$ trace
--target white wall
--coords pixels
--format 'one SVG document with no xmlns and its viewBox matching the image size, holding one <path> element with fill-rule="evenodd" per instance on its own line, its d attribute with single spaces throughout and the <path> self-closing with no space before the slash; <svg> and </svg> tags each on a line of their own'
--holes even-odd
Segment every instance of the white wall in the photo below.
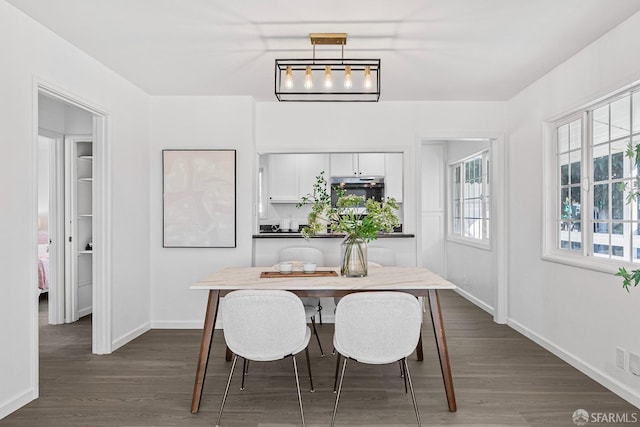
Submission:
<svg viewBox="0 0 640 427">
<path fill-rule="evenodd" d="M 151 167 L 151 211 L 149 219 L 151 230 L 151 286 L 152 327 L 163 328 L 201 328 L 203 323 L 207 297 L 206 292 L 189 290 L 191 284 L 224 267 L 251 265 L 252 237 L 254 218 L 255 157 L 254 153 L 253 102 L 250 97 L 153 97 L 151 106 L 152 142 L 150 155 Z M 236 248 L 162 248 L 162 149 L 236 149 Z"/>
<path fill-rule="evenodd" d="M 542 212 L 543 190 L 550 191 L 554 189 L 543 189 L 543 147 L 542 122 L 550 117 L 570 112 L 579 106 L 640 79 L 640 56 L 629 53 L 640 51 L 640 14 L 636 14 L 569 60 L 510 100 L 508 104 L 509 164 L 508 188 L 509 194 L 509 323 L 513 326 L 549 348 L 634 404 L 640 407 L 640 378 L 615 367 L 615 350 L 617 346 L 640 354 L 640 333 L 638 329 L 638 318 L 640 314 L 640 289 L 634 289 L 629 296 L 622 288 L 620 280 L 612 275 L 541 260 Z"/>
<path fill-rule="evenodd" d="M 36 296 L 36 214 L 37 194 L 35 141 L 33 137 L 34 77 L 101 109 L 109 114 L 108 142 L 110 150 L 109 162 L 114 172 L 108 183 L 112 193 L 112 263 L 113 311 L 112 330 L 114 342 L 149 323 L 149 226 L 148 96 L 132 85 L 4 1 L 0 0 L 0 67 L 2 74 L 0 85 L 0 196 L 1 200 L 0 219 L 0 290 L 0 341 L 5 351 L 0 351 L 0 418 L 37 396 L 38 371 L 31 369 L 36 365 L 38 348 L 35 324 Z"/>
<path fill-rule="evenodd" d="M 497 273 L 498 263 L 496 247 L 497 241 L 493 239 L 491 250 L 478 248 L 451 240 L 447 241 L 446 249 L 447 263 L 447 278 L 458 285 L 459 289 L 469 296 L 484 309 L 493 313 L 495 305 L 494 301 L 497 283 Z M 490 141 L 459 141 L 447 141 L 447 169 L 449 164 L 490 148 Z M 476 261 L 470 264 L 469 260 Z"/>
</svg>

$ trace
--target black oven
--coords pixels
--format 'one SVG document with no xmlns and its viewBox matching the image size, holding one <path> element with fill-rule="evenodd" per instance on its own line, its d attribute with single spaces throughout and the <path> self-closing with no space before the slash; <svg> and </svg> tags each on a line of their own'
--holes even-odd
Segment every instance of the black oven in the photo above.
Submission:
<svg viewBox="0 0 640 427">
<path fill-rule="evenodd" d="M 367 199 L 372 198 L 377 201 L 382 202 L 385 196 L 384 183 L 384 177 L 379 176 L 359 177 L 331 177 L 331 202 L 332 206 L 335 206 L 337 202 L 337 188 L 341 188 L 346 191 L 346 195 L 354 195 L 363 196 Z"/>
</svg>

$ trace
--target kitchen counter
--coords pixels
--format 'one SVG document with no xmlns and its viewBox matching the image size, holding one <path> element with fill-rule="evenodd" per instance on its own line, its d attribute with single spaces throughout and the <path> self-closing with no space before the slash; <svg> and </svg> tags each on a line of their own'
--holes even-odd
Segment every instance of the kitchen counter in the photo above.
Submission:
<svg viewBox="0 0 640 427">
<path fill-rule="evenodd" d="M 262 233 L 252 235 L 253 239 L 274 238 L 303 238 L 301 233 L 287 232 L 266 232 Z M 395 232 L 391 233 L 379 233 L 377 238 L 413 238 L 416 236 L 410 233 Z M 311 237 L 311 239 L 326 238 L 339 238 L 341 239 L 345 237 L 345 234 L 333 233 L 326 233 L 322 234 L 318 234 Z"/>
</svg>

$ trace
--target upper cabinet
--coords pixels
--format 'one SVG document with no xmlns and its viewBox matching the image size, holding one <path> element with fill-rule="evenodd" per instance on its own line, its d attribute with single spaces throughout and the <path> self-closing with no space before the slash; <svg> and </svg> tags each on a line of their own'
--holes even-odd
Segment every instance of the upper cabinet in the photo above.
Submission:
<svg viewBox="0 0 640 427">
<path fill-rule="evenodd" d="M 328 181 L 329 154 L 270 154 L 268 160 L 268 194 L 270 203 L 296 203 L 305 195 L 311 192 L 317 175 L 324 171 Z"/>
<path fill-rule="evenodd" d="M 367 176 L 365 175 L 381 176 L 385 176 L 385 153 L 335 153 L 330 155 L 330 172 L 331 176 Z"/>
</svg>

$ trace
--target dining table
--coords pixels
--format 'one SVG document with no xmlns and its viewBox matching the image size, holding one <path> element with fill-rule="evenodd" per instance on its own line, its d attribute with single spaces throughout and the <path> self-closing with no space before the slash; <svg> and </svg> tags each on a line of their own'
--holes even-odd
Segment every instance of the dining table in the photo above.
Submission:
<svg viewBox="0 0 640 427">
<path fill-rule="evenodd" d="M 208 291 L 208 299 L 192 397 L 191 412 L 196 414 L 199 409 L 216 322 L 220 299 L 230 292 L 245 289 L 287 290 L 301 297 L 341 297 L 354 292 L 389 291 L 405 292 L 424 299 L 427 304 L 432 322 L 449 411 L 455 412 L 457 408 L 447 345 L 438 290 L 456 290 L 455 285 L 430 270 L 420 267 L 391 267 L 371 268 L 365 277 L 342 277 L 337 268 L 319 268 L 311 274 L 300 272 L 285 274 L 278 272 L 272 267 L 230 267 L 222 269 L 191 285 L 190 289 Z M 418 360 L 423 360 L 422 341 L 421 335 L 416 350 Z"/>
</svg>

